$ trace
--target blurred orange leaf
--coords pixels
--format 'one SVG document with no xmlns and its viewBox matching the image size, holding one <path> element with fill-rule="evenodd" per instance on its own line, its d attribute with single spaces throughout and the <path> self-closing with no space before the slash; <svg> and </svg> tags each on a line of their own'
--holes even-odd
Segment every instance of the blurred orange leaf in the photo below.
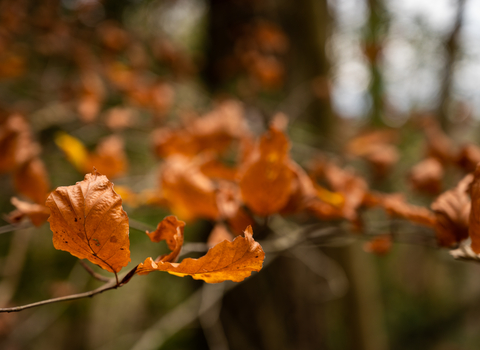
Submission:
<svg viewBox="0 0 480 350">
<path fill-rule="evenodd" d="M 50 189 L 50 185 L 47 172 L 43 162 L 37 157 L 35 157 L 18 167 L 14 173 L 14 184 L 17 191 L 39 204 L 44 204 Z"/>
<path fill-rule="evenodd" d="M 50 209 L 51 213 L 49 220 L 53 236 L 53 244 L 56 249 L 67 251 L 79 258 L 88 260 L 111 272 L 118 272 L 130 262 L 128 217 L 123 209 L 121 197 L 113 190 L 113 184 L 104 176 L 95 171 L 86 175 L 84 180 L 72 186 L 56 188 L 49 196 L 45 205 Z"/>
<path fill-rule="evenodd" d="M 289 165 L 288 151 L 290 147 L 289 141 L 284 133 L 278 130 L 272 128 L 261 137 L 259 144 L 255 147 L 248 161 L 241 167 L 242 171 L 240 175 L 239 185 L 241 190 L 242 197 L 247 206 L 258 215 L 266 216 L 280 211 L 288 203 L 292 189 L 292 182 L 294 175 Z"/>
<path fill-rule="evenodd" d="M 253 232 L 250 225 L 245 231 L 245 237 L 239 236 L 232 242 L 224 241 L 216 245 L 208 251 L 206 255 L 198 259 L 187 258 L 180 263 L 173 263 L 161 261 L 155 262 L 152 258 L 148 258 L 137 267 L 136 273 L 142 275 L 147 274 L 153 271 L 165 271 L 171 274 L 183 277 L 188 275 L 196 279 L 203 280 L 208 283 L 218 283 L 228 280 L 239 282 L 250 276 L 252 271 L 260 271 L 264 260 L 265 254 L 261 246 L 252 238 Z"/>
<path fill-rule="evenodd" d="M 431 208 L 434 212 L 436 218 L 435 227 L 435 232 L 439 246 L 450 247 L 464 239 L 468 238 L 469 220 L 471 205 L 470 198 L 467 191 L 473 179 L 473 174 L 467 174 L 454 189 L 447 191 L 442 194 L 432 203 Z"/>
<path fill-rule="evenodd" d="M 50 215 L 50 211 L 47 207 L 43 205 L 25 202 L 20 200 L 15 197 L 11 197 L 11 202 L 17 209 L 8 215 L 8 221 L 15 223 L 20 222 L 23 218 L 28 217 L 34 226 L 38 227 L 45 223 Z"/>
</svg>

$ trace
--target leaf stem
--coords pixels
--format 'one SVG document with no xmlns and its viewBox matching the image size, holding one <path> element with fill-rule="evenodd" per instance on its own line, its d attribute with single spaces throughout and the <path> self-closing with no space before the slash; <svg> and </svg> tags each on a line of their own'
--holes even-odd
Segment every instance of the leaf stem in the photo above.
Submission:
<svg viewBox="0 0 480 350">
<path fill-rule="evenodd" d="M 92 270 L 90 266 L 82 260 L 79 260 L 79 263 L 84 267 L 86 271 L 96 279 L 103 282 L 110 282 L 111 280 L 111 279 L 105 276 L 99 274 Z"/>
</svg>

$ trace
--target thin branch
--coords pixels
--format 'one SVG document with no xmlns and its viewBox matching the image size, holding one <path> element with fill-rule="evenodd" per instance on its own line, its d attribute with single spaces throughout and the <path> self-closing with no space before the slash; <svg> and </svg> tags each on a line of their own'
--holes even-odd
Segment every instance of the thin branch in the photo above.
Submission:
<svg viewBox="0 0 480 350">
<path fill-rule="evenodd" d="M 64 301 L 75 300 L 93 296 L 104 292 L 113 289 L 120 287 L 115 281 L 111 281 L 111 282 L 104 285 L 94 290 L 88 292 L 80 293 L 62 297 L 54 298 L 20 306 L 8 308 L 0 308 L 0 313 L 5 313 L 17 312 L 25 310 L 31 308 L 44 305 L 60 302 Z"/>
<path fill-rule="evenodd" d="M 86 263 L 82 260 L 79 260 L 80 265 L 84 267 L 84 268 L 91 276 L 100 281 L 105 282 L 110 282 L 112 279 L 97 273 L 91 269 L 91 267 Z"/>
<path fill-rule="evenodd" d="M 124 285 L 129 282 L 136 270 L 137 266 L 136 266 L 129 272 L 119 281 L 117 274 L 115 279 L 109 279 L 109 282 L 98 288 L 94 290 L 87 292 L 75 294 L 67 296 L 49 299 L 21 306 L 14 307 L 8 308 L 0 308 L 0 313 L 6 313 L 23 311 L 24 310 L 35 307 L 64 301 L 75 300 L 94 296 L 102 293 L 109 290 L 116 289 Z"/>
<path fill-rule="evenodd" d="M 5 225 L 0 227 L 0 234 L 2 234 L 28 228 L 33 227 L 33 225 L 30 221 L 26 221 L 18 224 L 13 224 Z"/>
</svg>

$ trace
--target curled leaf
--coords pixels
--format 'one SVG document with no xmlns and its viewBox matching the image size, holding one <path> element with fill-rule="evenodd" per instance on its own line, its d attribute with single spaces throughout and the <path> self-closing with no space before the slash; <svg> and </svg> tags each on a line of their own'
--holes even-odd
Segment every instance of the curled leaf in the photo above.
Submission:
<svg viewBox="0 0 480 350">
<path fill-rule="evenodd" d="M 18 199 L 12 196 L 11 202 L 17 209 L 8 215 L 8 221 L 14 223 L 18 223 L 26 217 L 28 217 L 34 226 L 38 227 L 45 223 L 50 215 L 50 210 L 46 206 L 34 203 L 25 202 Z"/>
<path fill-rule="evenodd" d="M 188 275 L 196 279 L 203 280 L 208 283 L 218 283 L 228 280 L 239 282 L 250 276 L 252 271 L 260 271 L 265 255 L 264 251 L 258 243 L 254 241 L 251 227 L 249 226 L 245 231 L 245 237 L 239 236 L 232 242 L 224 241 L 216 245 L 208 251 L 206 255 L 198 259 L 187 258 L 178 263 L 173 263 L 161 261 L 156 263 L 152 258 L 148 258 L 137 267 L 137 274 L 142 275 L 147 274 L 153 271 L 165 271 L 171 274 L 183 277 Z"/>
<path fill-rule="evenodd" d="M 174 216 L 166 216 L 157 226 L 156 230 L 152 232 L 146 232 L 152 242 L 159 242 L 165 240 L 169 248 L 172 252 L 169 254 L 161 256 L 155 260 L 157 261 L 172 262 L 176 261 L 180 253 L 184 240 L 184 232 L 185 222 L 179 220 Z"/>
<path fill-rule="evenodd" d="M 435 227 L 435 232 L 439 246 L 449 247 L 467 238 L 468 238 L 469 222 L 471 203 L 469 196 L 467 192 L 469 186 L 473 179 L 473 174 L 467 174 L 454 189 L 447 191 L 442 194 L 432 203 L 431 208 L 434 212 L 436 218 Z"/>
<path fill-rule="evenodd" d="M 86 175 L 84 180 L 72 186 L 56 188 L 47 198 L 46 205 L 50 210 L 51 214 L 48 220 L 53 234 L 53 244 L 56 249 L 67 251 L 79 258 L 88 260 L 111 272 L 118 272 L 130 262 L 128 217 L 123 209 L 121 197 L 113 190 L 113 184 L 104 176 L 95 171 Z"/>
</svg>

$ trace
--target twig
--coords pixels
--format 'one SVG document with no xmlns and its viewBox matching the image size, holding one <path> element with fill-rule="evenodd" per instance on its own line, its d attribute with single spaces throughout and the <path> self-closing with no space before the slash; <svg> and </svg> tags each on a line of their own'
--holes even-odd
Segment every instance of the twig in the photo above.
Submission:
<svg viewBox="0 0 480 350">
<path fill-rule="evenodd" d="M 26 221 L 19 224 L 11 224 L 3 226 L 0 227 L 0 234 L 2 234 L 28 228 L 33 227 L 33 225 L 30 221 Z"/>
<path fill-rule="evenodd" d="M 110 282 L 111 280 L 112 279 L 102 275 L 101 275 L 92 270 L 89 265 L 82 260 L 79 260 L 80 265 L 83 266 L 86 271 L 96 279 L 103 282 Z"/>
<path fill-rule="evenodd" d="M 116 289 L 124 285 L 129 282 L 135 272 L 137 267 L 128 272 L 119 282 L 117 274 L 115 279 L 109 279 L 109 282 L 98 288 L 94 290 L 87 292 L 75 294 L 67 296 L 49 299 L 33 303 L 15 307 L 7 308 L 0 308 L 0 313 L 6 313 L 23 311 L 23 310 L 35 307 L 64 301 L 75 300 L 84 298 L 88 297 L 92 297 L 96 295 L 112 289 Z"/>
</svg>

